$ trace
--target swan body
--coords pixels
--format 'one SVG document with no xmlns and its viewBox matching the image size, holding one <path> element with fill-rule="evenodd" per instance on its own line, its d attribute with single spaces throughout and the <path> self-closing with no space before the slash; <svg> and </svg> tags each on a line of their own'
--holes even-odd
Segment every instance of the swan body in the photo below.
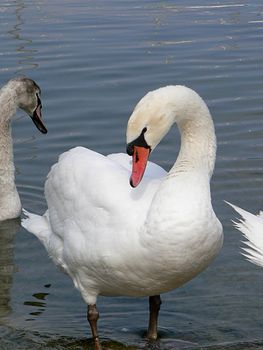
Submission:
<svg viewBox="0 0 263 350">
<path fill-rule="evenodd" d="M 243 235 L 246 240 L 244 242 L 247 246 L 246 248 L 242 248 L 243 252 L 242 254 L 247 258 L 247 260 L 263 268 L 263 213 L 261 210 L 258 215 L 254 215 L 230 203 L 226 202 L 242 217 L 239 221 L 233 221 L 234 225 Z"/>
<path fill-rule="evenodd" d="M 23 226 L 38 237 L 55 263 L 68 274 L 88 305 L 95 305 L 98 295 L 154 296 L 177 288 L 194 277 L 208 266 L 219 252 L 223 241 L 222 227 L 212 208 L 210 194 L 210 179 L 214 167 L 216 148 L 216 141 L 213 122 L 206 104 L 193 90 L 182 86 L 168 86 L 148 93 L 138 104 L 130 117 L 127 128 L 127 151 L 132 157 L 125 154 L 102 155 L 82 147 L 73 148 L 60 156 L 58 162 L 52 167 L 45 184 L 45 193 L 48 209 L 45 214 L 41 216 L 25 212 L 28 217 L 21 222 Z M 149 162 L 145 171 L 148 156 L 174 123 L 178 125 L 181 135 L 181 148 L 176 162 L 168 173 L 156 164 Z"/>
<path fill-rule="evenodd" d="M 19 107 L 25 111 L 32 119 L 41 132 L 46 133 L 47 131 L 42 122 L 41 117 L 41 112 L 40 89 L 34 81 L 25 77 L 21 77 L 10 80 L 5 86 L 0 89 L 0 221 L 15 218 L 21 215 L 21 203 L 15 184 L 13 153 L 13 148 L 10 123 L 12 118 L 15 114 L 17 108 Z"/>
</svg>

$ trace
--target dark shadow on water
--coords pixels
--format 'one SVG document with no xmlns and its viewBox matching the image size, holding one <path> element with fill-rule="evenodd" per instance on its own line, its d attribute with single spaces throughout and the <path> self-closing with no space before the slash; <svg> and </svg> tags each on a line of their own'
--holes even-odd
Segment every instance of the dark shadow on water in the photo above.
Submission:
<svg viewBox="0 0 263 350">
<path fill-rule="evenodd" d="M 13 259 L 14 251 L 14 239 L 17 232 L 20 226 L 20 218 L 16 219 L 0 222 L 0 324 L 2 317 L 6 317 L 11 312 L 10 301 L 10 292 L 12 285 L 13 278 L 13 274 L 16 270 Z"/>
<path fill-rule="evenodd" d="M 30 312 L 29 315 L 34 316 L 39 316 L 45 311 L 46 303 L 45 301 L 49 294 L 50 293 L 46 293 L 40 292 L 39 293 L 35 293 L 31 296 L 34 297 L 34 300 L 26 301 L 23 304 L 34 308 L 35 310 Z M 25 320 L 28 321 L 32 321 L 35 319 L 33 318 L 29 318 Z"/>
</svg>

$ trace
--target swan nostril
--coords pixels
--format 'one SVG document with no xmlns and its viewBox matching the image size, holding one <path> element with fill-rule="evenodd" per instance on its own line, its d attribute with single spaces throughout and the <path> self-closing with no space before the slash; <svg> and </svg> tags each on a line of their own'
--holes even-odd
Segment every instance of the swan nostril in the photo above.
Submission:
<svg viewBox="0 0 263 350">
<path fill-rule="evenodd" d="M 136 164 L 139 160 L 139 154 L 137 149 L 136 148 L 135 158 L 135 162 Z"/>
</svg>

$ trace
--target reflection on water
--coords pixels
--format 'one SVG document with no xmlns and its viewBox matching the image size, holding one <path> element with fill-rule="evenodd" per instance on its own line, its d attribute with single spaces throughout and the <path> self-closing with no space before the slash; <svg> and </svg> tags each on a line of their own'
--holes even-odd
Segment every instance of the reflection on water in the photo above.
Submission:
<svg viewBox="0 0 263 350">
<path fill-rule="evenodd" d="M 14 242 L 15 236 L 20 227 L 20 219 L 15 219 L 13 220 L 8 220 L 0 223 L 0 318 L 6 316 L 11 312 L 10 299 L 10 290 L 12 286 L 13 274 L 16 270 L 13 259 L 14 253 Z M 32 44 L 32 40 L 25 38 L 22 33 L 23 23 L 24 25 L 23 12 L 26 8 L 25 0 L 15 0 L 11 7 L 14 20 L 10 26 L 4 27 L 9 28 L 7 31 L 8 36 L 10 36 L 11 40 L 15 40 L 16 45 L 15 49 L 20 58 L 18 60 L 15 65 L 16 67 L 15 74 L 23 70 L 36 68 L 38 65 L 32 62 L 33 58 L 33 54 L 36 50 L 31 49 L 28 47 Z M 8 3 L 6 9 L 3 5 L 0 9 L 3 14 L 8 15 Z"/>
<path fill-rule="evenodd" d="M 0 4 L 0 59 L 1 84 L 13 75 L 22 71 L 36 80 L 42 88 L 43 116 L 50 131 L 43 139 L 20 111 L 13 125 L 13 130 L 17 186 L 23 206 L 32 212 L 43 213 L 46 207 L 43 191 L 44 181 L 50 167 L 57 159 L 58 154 L 76 145 L 82 145 L 105 154 L 125 151 L 125 131 L 127 118 L 138 99 L 151 89 L 170 84 L 186 84 L 199 92 L 208 104 L 214 118 L 218 143 L 218 153 L 215 172 L 212 182 L 212 191 L 215 210 L 224 225 L 225 239 L 223 250 L 214 264 L 196 279 L 174 292 L 164 295 L 160 318 L 160 342 L 157 347 L 173 349 L 262 349 L 263 309 L 263 271 L 243 260 L 239 253 L 240 237 L 230 224 L 234 214 L 223 202 L 224 198 L 253 212 L 262 209 L 263 187 L 263 164 L 262 160 L 263 140 L 262 108 L 263 82 L 263 23 L 262 0 L 244 1 L 183 1 L 135 1 L 101 0 L 51 1 L 11 0 Z M 17 226 L 18 233 L 14 241 L 16 227 L 10 226 L 0 237 L 0 309 L 1 323 L 6 325 L 0 327 L 0 349 L 13 349 L 20 345 L 24 349 L 74 349 L 89 348 L 89 336 L 84 303 L 68 277 L 58 272 L 37 239 Z M 99 327 L 103 339 L 110 343 L 114 338 L 123 344 L 114 343 L 113 348 L 124 348 L 127 344 L 142 348 L 147 346 L 142 339 L 148 315 L 146 299 L 117 298 L 101 298 Z M 172 131 L 150 158 L 168 170 L 171 166 L 179 146 L 178 132 Z"/>
<path fill-rule="evenodd" d="M 14 3 L 14 15 L 15 21 L 11 29 L 8 30 L 8 33 L 12 39 L 15 39 L 16 45 L 16 50 L 18 54 L 17 69 L 13 74 L 20 74 L 23 70 L 26 71 L 34 69 L 38 67 L 38 64 L 34 62 L 34 54 L 38 51 L 29 47 L 32 46 L 33 42 L 31 39 L 25 37 L 22 32 L 23 28 L 23 25 L 25 22 L 23 18 L 24 14 L 23 13 L 27 7 L 24 0 L 15 0 Z"/>
<path fill-rule="evenodd" d="M 15 219 L 11 220 L 0 222 L 0 325 L 1 323 L 1 318 L 8 315 L 11 311 L 10 300 L 10 290 L 12 286 L 13 274 L 16 270 L 16 268 L 13 260 L 14 256 L 14 242 L 15 236 L 20 226 L 20 219 Z"/>
<path fill-rule="evenodd" d="M 32 316 L 38 316 L 42 314 L 45 311 L 46 303 L 45 301 L 49 294 L 50 293 L 46 293 L 40 292 L 42 293 L 34 293 L 32 296 L 33 299 L 30 301 L 26 301 L 25 300 L 24 305 L 27 305 L 33 307 L 34 311 L 29 312 L 29 314 L 31 317 L 27 318 L 26 321 L 33 321 L 36 319 Z M 50 285 L 49 285 L 44 286 L 49 289 Z"/>
</svg>

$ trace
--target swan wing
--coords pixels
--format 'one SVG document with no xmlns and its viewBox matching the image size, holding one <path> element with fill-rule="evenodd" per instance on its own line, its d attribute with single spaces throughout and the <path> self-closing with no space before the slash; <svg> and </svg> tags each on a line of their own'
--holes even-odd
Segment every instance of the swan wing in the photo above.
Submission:
<svg viewBox="0 0 263 350">
<path fill-rule="evenodd" d="M 51 256 L 52 254 L 52 240 L 56 235 L 56 247 L 58 246 L 57 241 L 61 242 L 65 253 L 65 248 L 78 252 L 96 249 L 103 251 L 103 247 L 110 249 L 115 240 L 119 240 L 124 235 L 139 233 L 139 229 L 144 222 L 153 197 L 160 183 L 160 178 L 156 178 L 157 172 L 164 175 L 165 171 L 154 165 L 149 165 L 154 171 L 148 171 L 148 175 L 136 189 L 131 188 L 129 184 L 129 162 L 126 155 L 112 155 L 107 157 L 82 147 L 77 147 L 61 155 L 58 162 L 52 167 L 45 185 L 45 194 L 48 206 L 46 217 L 41 219 L 31 214 L 28 219 L 23 221 L 23 226 L 40 238 L 41 242 L 48 241 L 45 245 Z"/>
<path fill-rule="evenodd" d="M 113 264 L 124 247 L 125 256 L 133 256 L 138 247 L 140 230 L 144 223 L 153 198 L 160 184 L 162 178 L 166 173 L 163 169 L 153 163 L 150 163 L 143 180 L 137 188 L 132 188 L 129 183 L 130 171 L 131 166 L 129 157 L 124 154 L 112 154 L 107 157 L 82 147 L 77 147 L 62 154 L 57 162 L 49 172 L 45 186 L 45 195 L 49 209 L 41 216 L 24 211 L 26 218 L 22 220 L 22 225 L 30 232 L 37 236 L 44 245 L 50 257 L 62 270 L 71 276 L 77 288 L 81 289 L 79 281 L 77 276 L 88 268 L 90 273 L 108 268 L 109 259 Z"/>
</svg>

